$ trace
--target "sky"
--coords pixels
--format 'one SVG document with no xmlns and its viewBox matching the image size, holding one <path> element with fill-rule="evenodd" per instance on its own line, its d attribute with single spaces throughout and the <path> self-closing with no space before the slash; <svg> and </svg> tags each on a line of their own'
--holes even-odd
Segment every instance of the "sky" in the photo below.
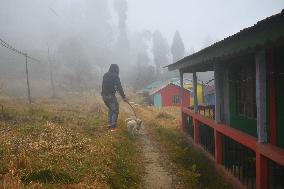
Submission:
<svg viewBox="0 0 284 189">
<path fill-rule="evenodd" d="M 176 30 L 180 31 L 187 52 L 192 48 L 197 51 L 208 45 L 208 41 L 218 41 L 254 24 L 258 21 L 277 13 L 284 9 L 284 0 L 237 0 L 233 1 L 223 0 L 150 0 L 127 0 L 128 5 L 127 18 L 126 23 L 130 33 L 146 30 L 154 31 L 159 29 L 168 40 L 169 46 L 172 42 L 173 36 Z M 79 24 L 80 20 L 74 22 L 79 15 L 84 13 L 87 9 L 82 10 L 81 6 L 84 0 L 25 0 L 0 0 L 1 5 L 0 10 L 0 23 L 4 25 L 9 26 L 0 29 L 2 37 L 9 39 L 10 35 L 14 39 L 19 38 L 28 40 L 25 34 L 41 35 L 47 33 L 44 31 L 54 30 L 58 27 L 65 27 L 68 33 L 79 27 L 74 27 Z M 117 16 L 113 9 L 113 2 L 117 0 L 108 0 L 109 9 L 112 10 L 112 17 Z M 94 5 L 89 5 L 89 10 L 94 12 Z M 55 36 L 51 36 L 51 38 L 61 37 L 55 33 Z M 25 48 L 21 44 L 17 44 L 21 48 Z M 14 26 L 9 27 L 12 21 Z M 42 41 L 45 47 L 47 42 Z M 9 9 L 3 5 L 8 4 Z M 45 26 L 36 27 L 40 24 Z M 100 9 L 95 9 L 95 11 L 100 11 Z M 39 43 L 38 40 L 33 43 Z M 18 40 L 10 40 L 13 42 Z M 71 12 L 66 11 L 71 9 Z M 52 11 L 55 11 L 57 15 Z"/>
<path fill-rule="evenodd" d="M 65 60 L 60 49 L 64 49 L 71 48 L 72 44 L 77 42 L 78 44 L 72 46 L 81 47 L 85 57 L 95 68 L 99 66 L 103 63 L 107 67 L 114 59 L 130 71 L 137 61 L 137 54 L 146 51 L 150 58 L 150 64 L 154 65 L 151 40 L 148 40 L 146 36 L 158 30 L 166 37 L 169 45 L 171 45 L 175 31 L 179 30 L 185 46 L 186 54 L 192 53 L 192 47 L 195 52 L 198 51 L 214 42 L 221 40 L 240 31 L 245 28 L 253 25 L 265 18 L 281 12 L 284 7 L 284 0 L 236 0 L 234 1 L 224 0 L 118 0 L 0 0 L 0 37 L 17 48 L 42 60 L 43 64 L 47 59 L 48 48 L 57 61 L 63 63 L 71 61 Z M 118 11 L 114 9 L 114 2 L 118 1 L 123 4 L 121 11 L 121 18 L 123 18 L 122 26 L 126 26 L 123 30 L 128 31 L 128 38 L 132 45 L 130 51 L 120 52 L 120 48 L 116 49 L 114 44 L 116 43 L 121 30 L 118 26 Z M 22 57 L 11 55 L 2 48 L 0 50 L 0 66 L 8 62 L 17 62 L 22 60 Z M 71 52 L 75 51 L 73 48 L 68 50 Z M 125 4 L 129 8 L 125 11 Z M 69 56 L 76 56 L 72 52 Z M 113 54 L 109 55 L 110 53 L 109 48 Z M 122 60 L 117 60 L 118 56 Z"/>
<path fill-rule="evenodd" d="M 186 49 L 187 50 L 193 47 L 195 51 L 199 50 L 206 45 L 205 41 L 209 39 L 214 41 L 218 41 L 239 31 L 244 28 L 254 25 L 258 21 L 275 14 L 280 13 L 283 8 L 284 10 L 284 0 L 237 0 L 233 1 L 227 0 L 175 0 L 128 0 L 128 25 L 131 30 L 151 30 L 149 31 L 159 30 L 166 36 L 170 44 L 171 44 L 175 30 L 179 30 L 184 41 Z"/>
</svg>

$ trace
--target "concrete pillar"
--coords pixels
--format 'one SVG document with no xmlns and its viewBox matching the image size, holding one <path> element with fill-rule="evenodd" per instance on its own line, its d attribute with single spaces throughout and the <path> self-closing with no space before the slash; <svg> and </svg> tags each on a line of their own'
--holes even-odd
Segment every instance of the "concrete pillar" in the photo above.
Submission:
<svg viewBox="0 0 284 189">
<path fill-rule="evenodd" d="M 198 104 L 197 89 L 197 76 L 195 71 L 193 71 L 193 86 L 194 100 L 194 112 L 197 113 L 198 113 Z"/>
<path fill-rule="evenodd" d="M 266 60 L 265 51 L 263 50 L 264 51 L 260 51 L 255 54 L 256 74 L 256 94 L 257 114 L 257 126 L 258 142 L 263 143 L 267 143 L 267 115 L 266 108 L 267 110 L 266 103 Z"/>
</svg>

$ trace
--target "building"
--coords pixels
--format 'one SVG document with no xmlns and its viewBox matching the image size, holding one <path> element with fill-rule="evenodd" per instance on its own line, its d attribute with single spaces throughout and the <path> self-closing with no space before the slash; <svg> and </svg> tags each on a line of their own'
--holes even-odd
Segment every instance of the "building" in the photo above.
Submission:
<svg viewBox="0 0 284 189">
<path fill-rule="evenodd" d="M 150 92 L 150 96 L 155 107 L 160 107 L 177 106 L 181 106 L 180 94 L 181 88 L 181 87 L 173 83 L 167 82 L 166 84 L 162 85 L 158 88 L 157 88 Z M 186 89 L 183 89 L 184 101 L 184 105 L 187 107 L 191 106 L 190 105 L 190 91 Z"/>
<path fill-rule="evenodd" d="M 180 81 L 183 82 L 183 74 L 188 73 L 193 73 L 194 92 L 194 96 L 197 96 L 197 79 L 196 72 L 214 71 L 215 83 L 215 119 L 213 120 L 199 114 L 198 103 L 194 102 L 194 110 L 189 110 L 186 105 L 182 107 L 182 126 L 189 134 L 193 138 L 194 144 L 205 150 L 215 161 L 218 166 L 231 173 L 235 178 L 235 184 L 239 184 L 250 189 L 273 189 L 284 188 L 284 85 L 284 11 L 259 22 L 253 26 L 245 29 L 234 35 L 226 38 L 198 52 L 186 57 L 179 61 L 168 66 L 169 70 L 180 70 Z M 181 95 L 181 99 L 185 98 Z"/>
<path fill-rule="evenodd" d="M 204 104 L 207 105 L 215 105 L 215 86 L 213 85 L 208 85 L 210 86 L 206 86 L 202 87 L 204 88 Z"/>
<path fill-rule="evenodd" d="M 191 92 L 190 99 L 191 104 L 195 103 L 194 102 L 193 93 L 192 94 L 193 90 L 193 83 L 192 79 L 186 78 L 184 78 L 183 81 L 183 87 Z M 204 103 L 204 92 L 203 94 L 204 90 L 204 85 L 200 82 L 198 80 L 197 85 L 197 93 L 198 103 L 200 104 Z M 180 82 L 179 78 L 174 78 L 170 79 L 170 82 L 175 84 L 179 86 L 180 86 Z"/>
<path fill-rule="evenodd" d="M 148 94 L 153 90 L 159 87 L 160 87 L 160 85 L 164 82 L 160 81 L 156 81 L 154 82 L 153 82 L 145 87 L 145 88 L 137 92 L 139 94 Z"/>
</svg>

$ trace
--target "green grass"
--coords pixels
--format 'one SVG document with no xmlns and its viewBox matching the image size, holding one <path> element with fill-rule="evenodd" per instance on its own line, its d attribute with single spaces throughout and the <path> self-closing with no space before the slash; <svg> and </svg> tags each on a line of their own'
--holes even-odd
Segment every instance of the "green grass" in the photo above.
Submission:
<svg viewBox="0 0 284 189">
<path fill-rule="evenodd" d="M 143 175 L 143 171 L 142 166 L 143 163 L 141 157 L 141 152 L 139 148 L 137 148 L 137 143 L 138 143 L 137 139 L 132 137 L 127 131 L 124 131 L 119 134 L 120 139 L 118 143 L 114 144 L 115 150 L 115 155 L 112 160 L 114 162 L 113 167 L 114 165 L 114 173 L 109 176 L 108 180 L 111 184 L 112 188 L 118 188 L 116 189 L 123 188 L 137 188 L 141 182 L 142 180 L 141 176 Z M 137 163 L 141 165 L 141 167 L 137 167 Z"/>
<path fill-rule="evenodd" d="M 216 189 L 214 188 L 222 189 L 226 189 L 230 188 L 229 184 L 224 181 L 224 179 L 220 178 L 216 172 L 215 169 L 208 159 L 201 154 L 193 150 L 190 145 L 181 131 L 175 128 L 169 127 L 165 127 L 158 125 L 154 126 L 156 127 L 152 127 L 151 132 L 154 136 L 153 137 L 158 144 L 162 146 L 162 148 L 166 150 L 166 152 L 169 156 L 170 160 L 177 166 L 178 171 L 177 173 L 183 181 L 185 185 L 189 188 L 209 188 Z"/>
<path fill-rule="evenodd" d="M 68 173 L 64 172 L 60 172 L 47 169 L 43 170 L 40 170 L 35 172 L 31 172 L 31 173 L 27 175 L 22 177 L 21 180 L 26 184 L 32 182 L 49 183 L 49 184 L 60 183 L 67 184 L 74 183 L 74 179 L 69 176 Z"/>
</svg>

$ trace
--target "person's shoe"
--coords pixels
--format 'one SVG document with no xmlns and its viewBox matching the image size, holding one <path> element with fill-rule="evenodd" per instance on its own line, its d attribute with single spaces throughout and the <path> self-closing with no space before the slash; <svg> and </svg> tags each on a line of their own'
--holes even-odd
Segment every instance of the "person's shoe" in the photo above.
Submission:
<svg viewBox="0 0 284 189">
<path fill-rule="evenodd" d="M 112 132 L 117 130 L 117 128 L 111 128 L 110 132 L 111 131 Z"/>
</svg>

